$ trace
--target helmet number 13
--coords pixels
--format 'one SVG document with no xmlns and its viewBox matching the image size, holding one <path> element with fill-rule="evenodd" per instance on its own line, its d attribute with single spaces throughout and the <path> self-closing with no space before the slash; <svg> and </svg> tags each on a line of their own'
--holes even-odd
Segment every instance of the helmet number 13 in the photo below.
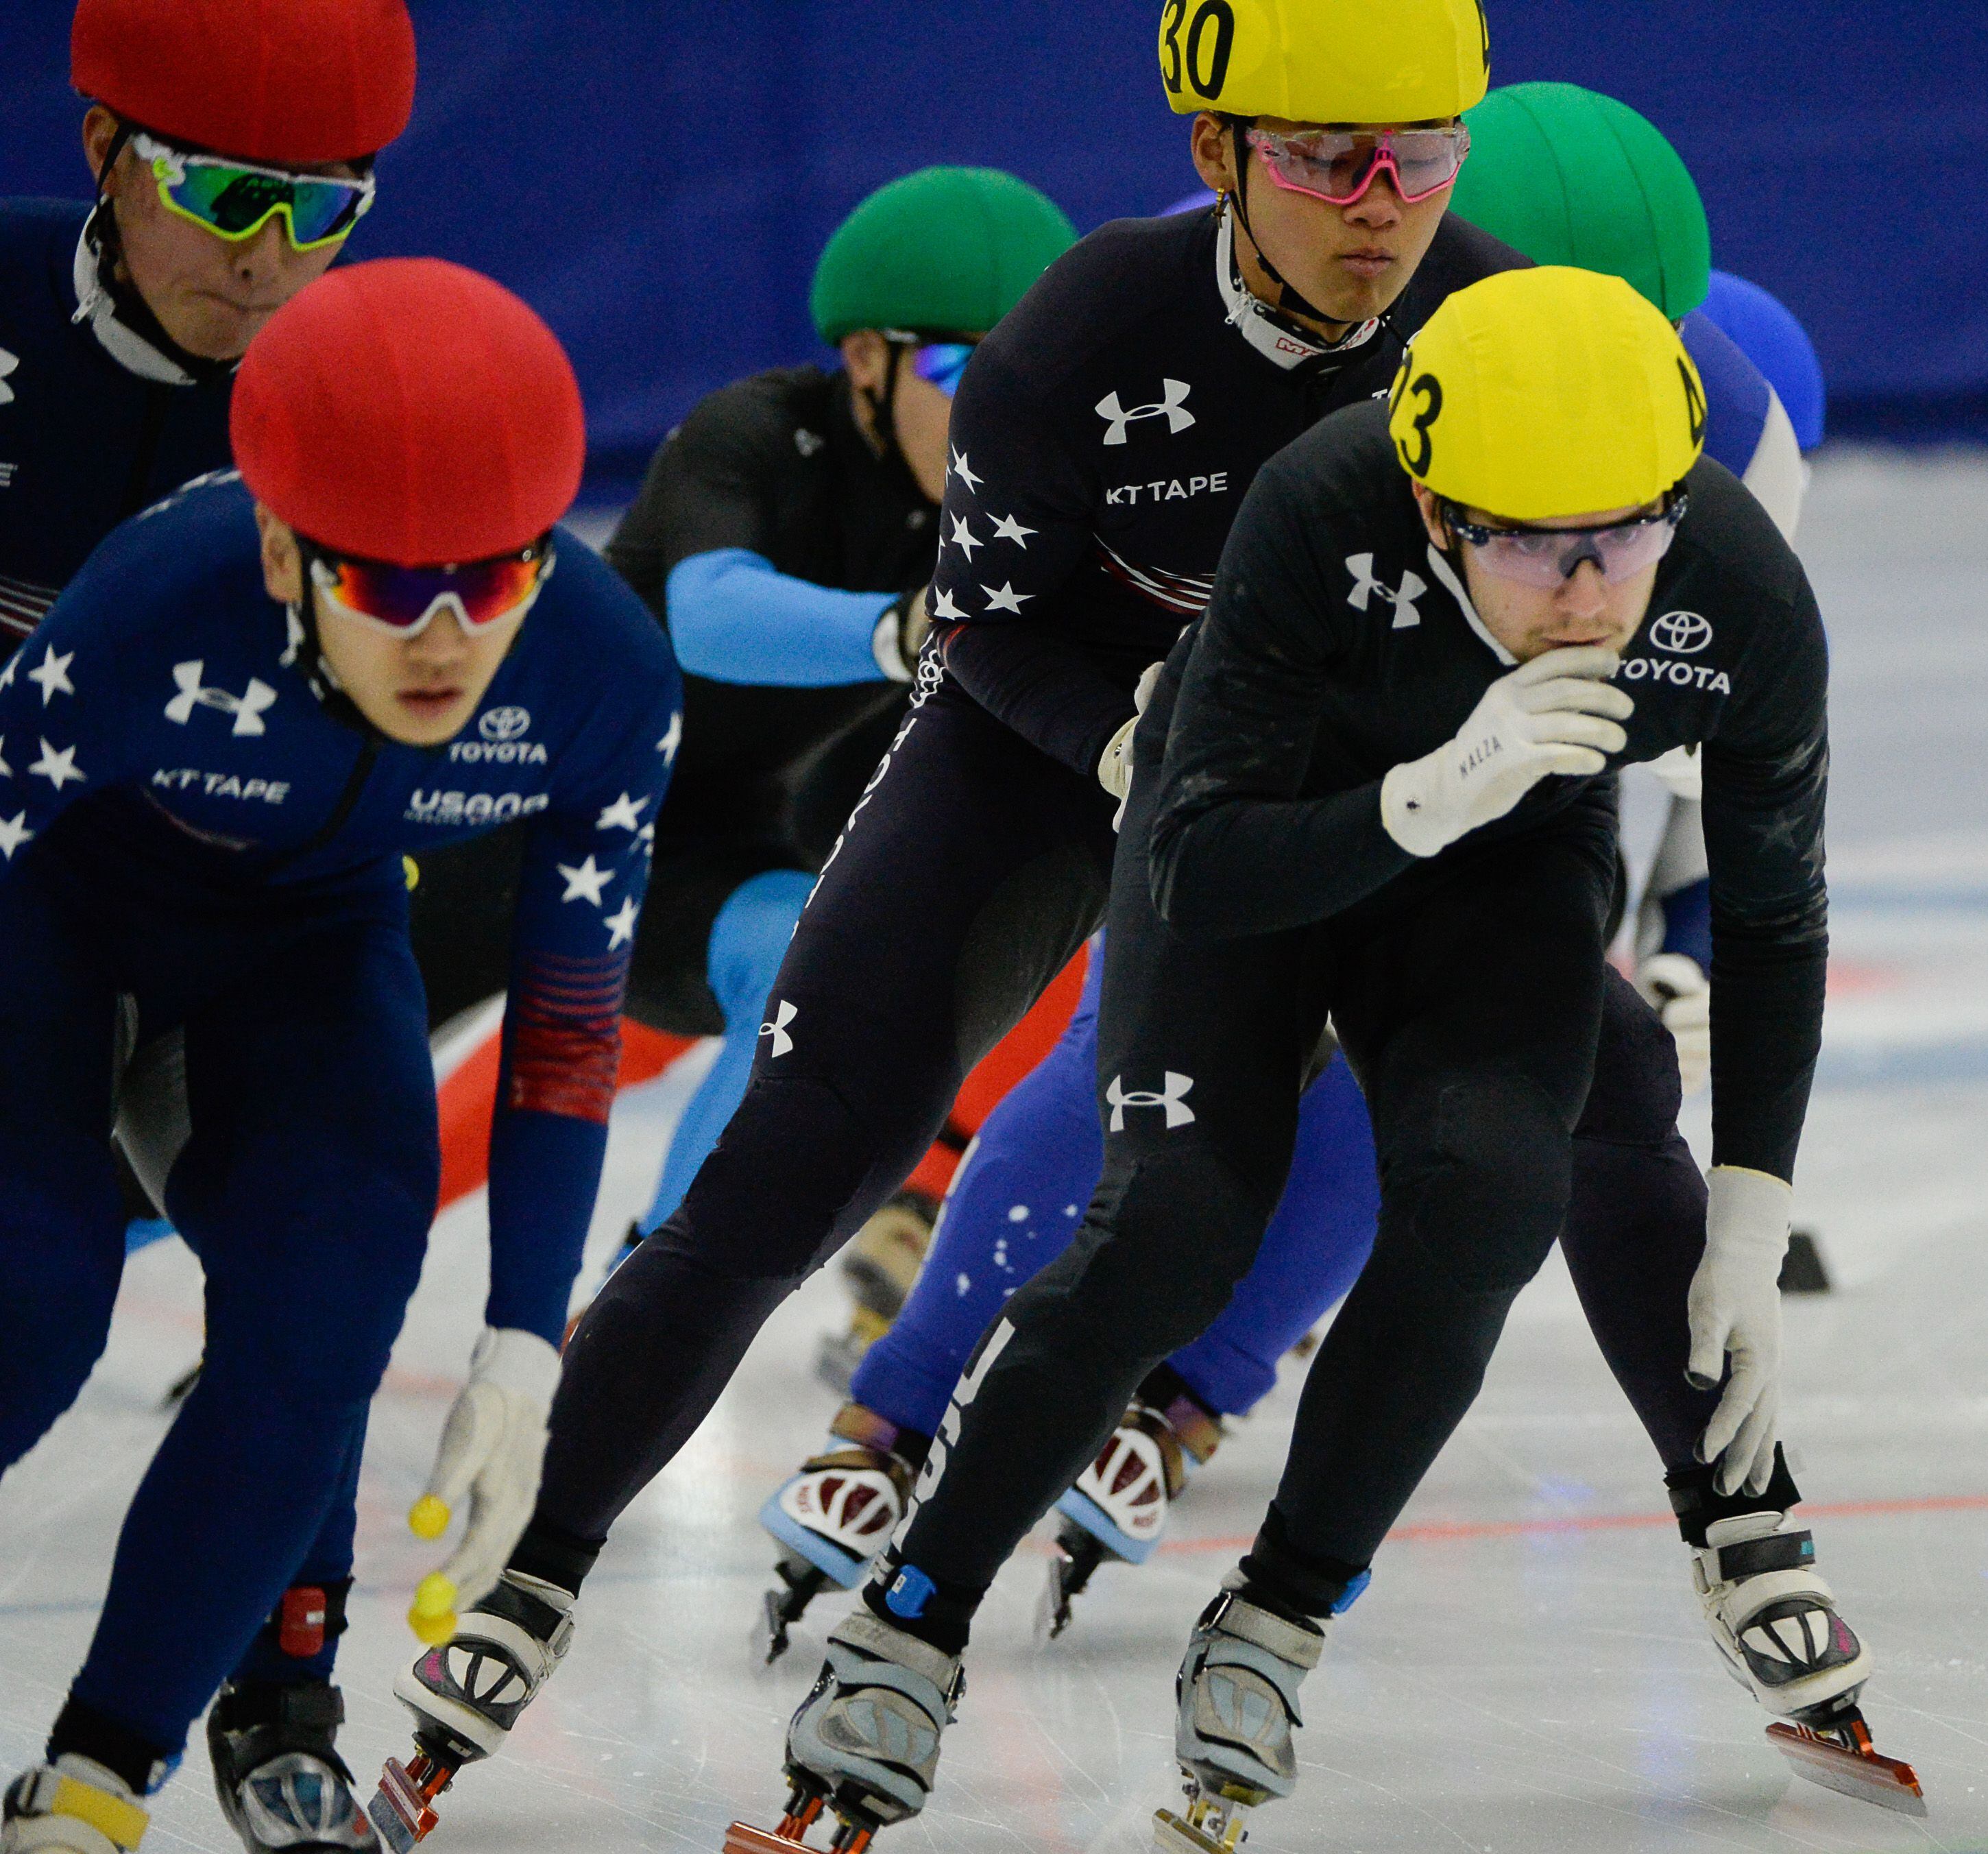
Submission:
<svg viewBox="0 0 1988 1854">
<path fill-rule="evenodd" d="M 1231 0 L 1201 0 L 1188 19 L 1190 0 L 1166 0 L 1161 33 L 1165 57 L 1165 82 L 1169 91 L 1178 96 L 1187 83 L 1202 98 L 1216 100 L 1222 92 L 1233 49 L 1236 20 Z"/>
</svg>

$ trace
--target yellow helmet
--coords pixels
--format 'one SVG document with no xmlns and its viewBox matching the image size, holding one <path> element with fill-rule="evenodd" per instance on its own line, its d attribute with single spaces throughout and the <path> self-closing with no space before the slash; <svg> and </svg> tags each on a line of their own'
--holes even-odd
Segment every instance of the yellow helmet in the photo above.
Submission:
<svg viewBox="0 0 1988 1854">
<path fill-rule="evenodd" d="M 1662 496 L 1687 475 L 1702 452 L 1706 419 L 1702 383 L 1677 332 L 1658 309 L 1619 277 L 1562 266 L 1496 273 L 1449 296 L 1410 343 L 1390 394 L 1389 431 L 1404 468 L 1442 497 L 1514 520 L 1540 520 L 1639 506 Z"/>
<path fill-rule="evenodd" d="M 1182 114 L 1211 110 L 1242 117 L 1269 116 L 1311 123 L 1402 122 L 1454 117 L 1485 98 L 1489 77 L 1489 32 L 1482 0 L 1165 0 L 1158 36 L 1162 76 L 1173 110 Z"/>
</svg>

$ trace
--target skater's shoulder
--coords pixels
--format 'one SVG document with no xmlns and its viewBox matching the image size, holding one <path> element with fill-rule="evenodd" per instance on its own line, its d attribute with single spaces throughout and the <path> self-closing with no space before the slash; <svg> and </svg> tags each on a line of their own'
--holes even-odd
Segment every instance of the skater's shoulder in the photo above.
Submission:
<svg viewBox="0 0 1988 1854">
<path fill-rule="evenodd" d="M 167 633 L 191 648 L 194 639 L 227 641 L 240 634 L 245 607 L 273 605 L 263 584 L 259 536 L 253 499 L 236 471 L 230 470 L 197 477 L 113 529 L 94 550 L 58 602 L 55 612 L 87 613 L 93 628 L 111 628 L 124 637 Z"/>
<path fill-rule="evenodd" d="M 810 445 L 799 434 L 822 431 L 833 414 L 840 375 L 810 364 L 766 370 L 721 386 L 697 402 L 672 435 L 671 442 L 685 454 L 741 456 L 761 452 L 770 458 L 805 462 L 820 452 L 820 443 Z"/>
<path fill-rule="evenodd" d="M 1665 563 L 1678 574 L 1689 574 L 1704 587 L 1706 600 L 1729 604 L 1736 617 L 1756 614 L 1791 617 L 1814 610 L 1813 594 L 1800 561 L 1763 506 L 1726 465 L 1709 454 L 1701 458 L 1685 481 L 1689 506 L 1679 528 L 1673 560 Z"/>
</svg>

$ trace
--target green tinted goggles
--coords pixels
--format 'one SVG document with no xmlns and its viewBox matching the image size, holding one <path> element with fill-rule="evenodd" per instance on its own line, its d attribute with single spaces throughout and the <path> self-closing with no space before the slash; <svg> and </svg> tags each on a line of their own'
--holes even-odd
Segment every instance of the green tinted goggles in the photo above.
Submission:
<svg viewBox="0 0 1988 1854">
<path fill-rule="evenodd" d="M 150 162 L 161 201 L 168 210 L 231 242 L 242 242 L 256 235 L 274 215 L 282 215 L 289 244 L 299 253 L 318 249 L 343 239 L 373 203 L 376 184 L 370 174 L 358 179 L 303 174 L 181 150 L 142 131 L 131 137 L 131 145 L 140 158 Z"/>
</svg>

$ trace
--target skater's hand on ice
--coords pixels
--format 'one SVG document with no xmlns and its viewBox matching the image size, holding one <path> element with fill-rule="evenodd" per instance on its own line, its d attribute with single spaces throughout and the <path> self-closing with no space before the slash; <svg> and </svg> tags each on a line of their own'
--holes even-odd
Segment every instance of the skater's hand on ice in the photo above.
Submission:
<svg viewBox="0 0 1988 1854">
<path fill-rule="evenodd" d="M 545 1339 L 519 1329 L 485 1329 L 472 1356 L 470 1379 L 449 1412 L 428 1488 L 408 1515 L 411 1528 L 422 1539 L 440 1538 L 466 1495 L 470 1501 L 469 1521 L 454 1553 L 441 1568 L 423 1578 L 408 1619 L 424 1642 L 440 1643 L 453 1635 L 458 1609 L 473 1603 L 492 1587 L 530 1517 L 537 1494 L 551 1403 L 560 1373 L 560 1355 Z"/>
<path fill-rule="evenodd" d="M 1790 1185 L 1767 1174 L 1736 1167 L 1716 1166 L 1709 1173 L 1706 1243 L 1687 1297 L 1691 1349 L 1685 1375 L 1696 1388 L 1709 1389 L 1718 1382 L 1730 1357 L 1730 1379 L 1698 1446 L 1700 1460 L 1719 1463 L 1715 1484 L 1721 1493 L 1764 1491 L 1774 1470 L 1781 1355 L 1781 1308 L 1778 1281 L 1789 1239 L 1792 1194 Z"/>
<path fill-rule="evenodd" d="M 1682 1094 L 1689 1098 L 1708 1085 L 1711 1067 L 1711 1035 L 1709 979 L 1695 960 L 1681 953 L 1658 953 L 1643 962 L 1636 976 L 1637 989 L 1655 1009 L 1676 1045 Z"/>
<path fill-rule="evenodd" d="M 1459 734 L 1423 758 L 1393 766 L 1381 782 L 1381 809 L 1383 827 L 1400 846 L 1418 858 L 1432 856 L 1472 831 L 1504 816 L 1541 780 L 1550 776 L 1593 776 L 1603 771 L 1608 755 L 1623 751 L 1627 739 L 1621 725 L 1634 712 L 1632 699 L 1610 681 L 1621 664 L 1618 654 L 1600 645 L 1549 649 L 1490 684 Z"/>
</svg>

